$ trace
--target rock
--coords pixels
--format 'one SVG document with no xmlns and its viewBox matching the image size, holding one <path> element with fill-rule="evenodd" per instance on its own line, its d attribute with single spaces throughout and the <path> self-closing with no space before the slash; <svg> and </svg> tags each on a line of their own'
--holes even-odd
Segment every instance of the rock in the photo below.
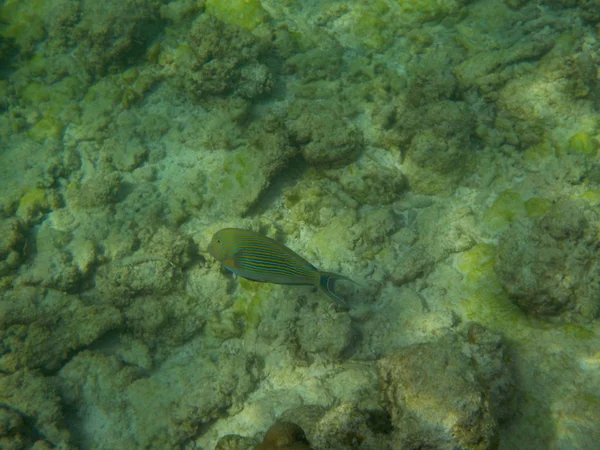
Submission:
<svg viewBox="0 0 600 450">
<path fill-rule="evenodd" d="M 0 372 L 14 372 L 18 370 L 39 368 L 48 371 L 57 370 L 75 350 L 88 346 L 106 332 L 119 327 L 122 322 L 122 315 L 117 309 L 106 305 L 86 305 L 78 298 L 55 290 L 26 287 L 9 291 L 0 301 L 0 339 L 4 342 L 0 359 Z"/>
<path fill-rule="evenodd" d="M 474 130 L 475 117 L 469 106 L 464 102 L 444 100 L 413 109 L 400 112 L 396 120 L 399 125 L 401 143 L 408 148 L 403 168 L 412 191 L 421 194 L 449 193 L 453 191 L 460 181 L 464 179 L 473 170 L 473 152 L 477 145 Z"/>
<path fill-rule="evenodd" d="M 212 15 L 202 14 L 193 23 L 190 30 L 177 48 L 167 50 L 173 53 L 167 57 L 173 62 L 164 67 L 164 73 L 169 83 L 177 89 L 194 98 L 201 100 L 213 96 L 225 96 L 232 94 L 249 99 L 256 98 L 269 92 L 274 84 L 269 67 L 260 61 L 264 58 L 264 52 L 260 40 L 244 29 L 219 20 Z"/>
<path fill-rule="evenodd" d="M 71 448 L 71 436 L 67 429 L 63 415 L 61 402 L 55 382 L 52 378 L 45 378 L 38 371 L 28 370 L 8 375 L 0 376 L 0 436 L 0 444 L 2 449 L 7 449 L 33 448 L 32 444 L 38 448 Z M 41 446 L 45 442 L 47 447 Z M 5 446 L 5 442 L 11 444 Z M 9 439 L 5 438 L 10 435 Z"/>
<path fill-rule="evenodd" d="M 336 361 L 342 359 L 351 350 L 353 343 L 359 338 L 358 331 L 354 329 L 350 317 L 346 314 L 331 314 L 322 313 L 315 316 L 306 315 L 301 318 L 298 327 L 298 338 L 301 347 L 313 357 L 319 356 Z"/>
<path fill-rule="evenodd" d="M 25 230 L 22 222 L 18 219 L 9 219 L 5 220 L 0 220 L 0 276 L 6 275 L 18 267 L 22 259 L 25 246 Z"/>
<path fill-rule="evenodd" d="M 599 244 L 598 236 L 586 218 L 583 206 L 572 201 L 560 201 L 541 217 L 536 219 L 524 219 L 514 223 L 501 237 L 495 264 L 495 270 L 503 287 L 515 304 L 530 315 L 545 318 L 555 317 L 569 321 L 586 321 L 597 317 L 600 311 L 600 267 L 595 249 Z"/>
<path fill-rule="evenodd" d="M 470 324 L 465 332 L 459 333 L 452 332 L 433 342 L 413 345 L 399 350 L 377 362 L 377 367 L 381 393 L 390 414 L 394 432 L 392 448 L 402 448 L 409 442 L 419 442 L 422 447 L 442 449 L 462 448 L 467 449 L 495 449 L 498 432 L 498 420 L 505 418 L 504 408 L 511 397 L 513 390 L 512 375 L 507 365 L 501 336 L 477 324 Z"/>
<path fill-rule="evenodd" d="M 345 118 L 341 106 L 333 102 L 325 104 L 319 101 L 310 101 L 298 100 L 289 107 L 288 125 L 294 142 L 300 147 L 303 157 L 310 165 L 327 168 L 332 167 L 341 167 L 355 160 L 358 155 L 362 150 L 364 145 L 362 133 Z"/>
</svg>

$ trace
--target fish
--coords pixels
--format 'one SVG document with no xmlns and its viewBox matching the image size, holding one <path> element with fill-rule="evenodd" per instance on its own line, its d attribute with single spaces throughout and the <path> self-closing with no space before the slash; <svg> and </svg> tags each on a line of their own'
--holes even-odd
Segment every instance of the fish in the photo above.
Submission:
<svg viewBox="0 0 600 450">
<path fill-rule="evenodd" d="M 302 257 L 289 248 L 277 241 L 253 231 L 236 228 L 225 228 L 215 233 L 207 249 L 210 254 L 231 272 L 247 279 L 260 282 L 266 282 L 285 285 L 312 285 L 332 299 L 348 308 L 350 307 L 335 291 L 336 282 L 342 280 L 357 284 L 348 277 L 336 273 L 321 271 Z"/>
</svg>

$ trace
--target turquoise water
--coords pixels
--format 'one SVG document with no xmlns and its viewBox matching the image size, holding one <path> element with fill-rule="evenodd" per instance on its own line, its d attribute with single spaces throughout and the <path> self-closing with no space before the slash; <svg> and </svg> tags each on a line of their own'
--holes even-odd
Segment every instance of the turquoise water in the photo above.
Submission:
<svg viewBox="0 0 600 450">
<path fill-rule="evenodd" d="M 600 209 L 600 8 L 592 2 L 495 0 L 375 1 L 225 0 L 130 1 L 5 0 L 0 6 L 0 449 L 235 449 L 595 449 L 599 440 L 600 393 Z M 321 270 L 345 274 L 359 284 L 336 287 L 352 308 L 337 305 L 312 287 L 253 282 L 230 274 L 206 250 L 215 232 L 225 227 L 250 229 L 280 242 Z"/>
</svg>

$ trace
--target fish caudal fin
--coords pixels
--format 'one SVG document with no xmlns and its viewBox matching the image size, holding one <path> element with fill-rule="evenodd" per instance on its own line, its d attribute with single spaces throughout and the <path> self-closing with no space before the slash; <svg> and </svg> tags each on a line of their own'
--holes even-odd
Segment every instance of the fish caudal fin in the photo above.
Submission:
<svg viewBox="0 0 600 450">
<path fill-rule="evenodd" d="M 342 275 L 330 272 L 319 272 L 318 287 L 319 289 L 331 298 L 336 301 L 348 308 L 350 307 L 335 291 L 335 285 L 337 281 L 342 280 L 348 281 L 354 283 L 356 283 L 349 278 Z"/>
</svg>

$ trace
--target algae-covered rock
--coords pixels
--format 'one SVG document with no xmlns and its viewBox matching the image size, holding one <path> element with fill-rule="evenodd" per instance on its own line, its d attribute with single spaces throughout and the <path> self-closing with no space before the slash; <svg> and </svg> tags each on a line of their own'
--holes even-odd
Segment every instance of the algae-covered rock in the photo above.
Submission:
<svg viewBox="0 0 600 450">
<path fill-rule="evenodd" d="M 66 196 L 69 205 L 75 208 L 88 208 L 104 206 L 108 205 L 114 202 L 121 186 L 121 178 L 120 173 L 114 172 L 102 173 L 85 180 L 81 183 L 76 181 L 71 182 L 67 187 Z"/>
<path fill-rule="evenodd" d="M 390 432 L 389 423 L 378 423 L 379 421 L 386 422 L 383 418 L 383 411 L 368 411 L 359 409 L 354 403 L 343 403 L 330 409 L 319 419 L 311 436 L 311 440 L 317 449 L 335 449 L 347 446 L 357 449 L 385 449 L 387 437 L 384 433 Z"/>
<path fill-rule="evenodd" d="M 381 208 L 364 209 L 358 222 L 349 229 L 348 237 L 352 242 L 351 248 L 359 260 L 370 260 L 384 248 L 388 247 L 391 235 L 397 230 L 400 225 L 395 215 L 390 207 L 379 207 Z"/>
<path fill-rule="evenodd" d="M 255 386 L 259 373 L 259 362 L 251 356 L 226 354 L 210 355 L 196 347 L 171 355 L 172 359 L 167 361 L 149 375 L 135 367 L 124 364 L 115 357 L 89 351 L 81 352 L 60 370 L 58 376 L 63 396 L 70 412 L 69 421 L 77 426 L 83 436 L 95 442 L 109 442 L 112 448 L 135 448 L 160 449 L 175 448 L 184 444 L 199 433 L 203 425 L 216 419 L 225 411 L 242 403 L 247 395 Z M 91 417 L 101 417 L 102 421 L 90 420 Z"/>
<path fill-rule="evenodd" d="M 31 52 L 35 44 L 46 36 L 46 29 L 39 10 L 42 2 L 38 1 L 27 2 L 17 1 L 6 1 L 0 7 L 0 20 L 2 23 L 0 30 L 0 34 L 4 40 L 12 40 L 25 52 Z"/>
<path fill-rule="evenodd" d="M 290 87 L 296 91 L 305 93 L 310 86 L 315 86 L 312 82 L 323 80 L 327 80 L 334 81 L 338 79 L 341 73 L 343 63 L 342 54 L 339 44 L 329 39 L 324 39 L 321 43 L 319 47 L 312 47 L 303 52 L 297 50 L 285 61 L 284 70 L 288 73 L 300 78 L 304 82 Z"/>
<path fill-rule="evenodd" d="M 291 133 L 293 141 L 299 147 L 304 158 L 310 165 L 323 168 L 344 166 L 354 160 L 362 150 L 364 145 L 362 133 L 344 117 L 342 108 L 336 102 L 324 103 L 317 101 L 302 101 L 298 100 L 288 109 L 288 119 L 287 123 Z"/>
<path fill-rule="evenodd" d="M 122 67 L 143 56 L 147 46 L 160 32 L 163 25 L 160 21 L 159 9 L 162 2 L 154 0 L 150 1 L 141 1 L 137 0 L 126 2 L 110 0 L 101 4 L 93 1 L 85 0 L 81 4 L 78 14 L 79 20 L 70 28 L 64 28 L 63 33 L 72 35 L 66 38 L 71 42 L 77 44 L 77 55 L 88 70 L 100 75 L 105 74 L 110 66 Z"/>
<path fill-rule="evenodd" d="M 507 43 L 505 48 L 492 51 L 483 51 L 475 53 L 457 66 L 455 72 L 462 87 L 466 89 L 474 87 L 478 87 L 485 92 L 496 89 L 511 79 L 512 72 L 505 70 L 507 65 L 515 64 L 525 60 L 533 60 L 539 58 L 554 47 L 554 37 L 539 33 L 534 38 L 527 36 L 512 46 Z"/>
<path fill-rule="evenodd" d="M 72 358 L 61 368 L 56 377 L 64 404 L 68 412 L 68 420 L 71 425 L 76 424 L 80 431 L 79 440 L 85 434 L 86 438 L 95 441 L 109 442 L 112 447 L 137 447 L 132 438 L 131 419 L 126 416 L 127 400 L 126 391 L 136 379 L 140 378 L 141 372 L 137 367 L 125 365 L 114 356 L 109 356 L 85 350 L 79 353 Z M 102 417 L 101 423 L 88 420 L 92 417 Z M 119 392 L 119 395 L 112 395 L 111 392 Z M 82 442 L 75 442 L 80 446 Z M 162 413 L 167 415 L 167 410 Z"/>
<path fill-rule="evenodd" d="M 582 12 L 583 19 L 591 24 L 597 23 L 600 19 L 600 3 L 596 0 L 580 0 L 578 3 L 581 8 Z"/>
<path fill-rule="evenodd" d="M 336 314 L 332 312 L 328 314 L 323 312 L 316 315 L 306 315 L 301 318 L 298 325 L 298 338 L 301 348 L 308 353 L 310 357 L 324 357 L 328 359 L 336 361 L 348 356 L 352 346 L 359 339 L 358 330 L 355 329 L 349 316 L 345 313 Z"/>
<path fill-rule="evenodd" d="M 127 297 L 148 294 L 166 294 L 173 289 L 179 269 L 183 268 L 189 263 L 192 252 L 192 242 L 189 238 L 174 232 L 166 228 L 162 227 L 153 233 L 145 244 L 143 249 L 123 259 L 102 268 L 98 275 L 98 287 L 106 293 L 117 298 L 123 296 Z"/>
<path fill-rule="evenodd" d="M 403 173 L 396 167 L 390 166 L 365 156 L 339 170 L 328 171 L 327 175 L 338 181 L 344 190 L 360 204 L 387 204 L 398 200 L 408 188 L 408 183 Z"/>
<path fill-rule="evenodd" d="M 86 305 L 78 298 L 51 289 L 19 288 L 6 293 L 0 301 L 0 370 L 4 372 L 14 372 L 22 368 L 31 369 L 56 370 L 76 350 L 89 345 L 109 330 L 117 328 L 121 325 L 122 319 L 120 312 L 111 306 L 101 305 Z"/>
<path fill-rule="evenodd" d="M 193 23 L 189 32 L 176 48 L 167 48 L 161 60 L 168 83 L 193 98 L 202 99 L 208 96 L 226 96 L 231 94 L 250 99 L 266 94 L 271 90 L 273 83 L 271 72 L 263 62 L 265 52 L 260 40 L 244 29 L 221 21 L 211 15 L 205 14 L 198 17 Z"/>
<path fill-rule="evenodd" d="M 22 221 L 18 219 L 8 219 L 6 220 L 0 219 L 0 277 L 6 275 L 11 271 L 18 267 L 23 257 L 23 252 L 25 245 L 25 230 Z"/>
<path fill-rule="evenodd" d="M 389 261 L 389 266 L 392 267 L 390 276 L 393 283 L 399 286 L 421 277 L 425 277 L 434 268 L 434 259 L 425 246 L 421 244 L 417 244 L 397 251 L 390 255 L 390 260 L 392 257 L 395 264 Z"/>
<path fill-rule="evenodd" d="M 134 261 L 121 266 L 114 266 L 108 276 L 108 282 L 116 288 L 122 288 L 121 295 L 138 295 L 151 293 L 156 295 L 165 294 L 171 290 L 173 286 L 173 271 L 169 265 L 168 261 L 157 260 L 153 259 L 144 259 L 140 261 Z M 99 273 L 100 283 L 103 283 L 104 273 Z M 105 290 L 101 284 L 99 288 Z"/>
<path fill-rule="evenodd" d="M 24 423 L 24 419 L 22 415 L 3 406 L 4 407 L 0 407 L 0 448 L 7 450 L 20 450 L 25 448 L 27 437 L 23 435 Z"/>
<path fill-rule="evenodd" d="M 453 191 L 461 180 L 473 170 L 474 153 L 477 149 L 477 141 L 474 135 L 475 116 L 466 103 L 446 100 L 429 104 L 419 108 L 400 111 L 397 119 L 401 140 L 407 147 L 404 172 L 413 191 L 420 194 L 448 193 Z"/>
<path fill-rule="evenodd" d="M 589 137 L 594 135 L 597 121 L 596 113 L 598 98 L 598 85 L 595 73 L 595 64 L 591 55 L 583 52 L 573 55 L 571 50 L 575 37 L 565 33 L 563 39 L 550 41 L 557 46 L 535 70 L 521 76 L 511 78 L 498 93 L 498 111 L 495 121 L 496 131 L 505 138 L 507 143 L 521 149 L 533 148 L 539 150 L 554 144 L 559 155 L 563 156 L 569 153 L 592 154 L 596 152 L 594 139 Z M 575 122 L 565 121 L 564 117 L 576 117 Z M 573 171 L 570 164 L 564 164 L 568 172 Z"/>
<path fill-rule="evenodd" d="M 475 2 L 470 6 L 471 13 L 456 27 L 456 39 L 467 52 L 466 58 L 453 69 L 462 89 L 467 90 L 477 89 L 480 93 L 494 97 L 498 89 L 511 79 L 519 79 L 515 75 L 515 71 L 532 69 L 526 65 L 538 60 L 554 47 L 556 34 L 546 32 L 544 27 L 549 26 L 558 33 L 572 29 L 572 24 L 567 17 L 551 14 L 544 15 L 542 21 L 532 3 L 513 1 L 499 1 L 484 4 Z M 510 8 L 518 3 L 527 3 L 528 7 L 523 11 L 515 11 Z"/>
<path fill-rule="evenodd" d="M 125 140 L 120 136 L 114 136 L 105 140 L 102 150 L 103 157 L 110 161 L 117 170 L 124 172 L 130 172 L 145 162 L 148 156 L 148 148 L 140 138 L 136 137 L 129 137 Z M 137 124 L 130 124 L 123 120 L 120 124 L 119 131 L 125 130 L 125 134 L 129 134 L 127 130 L 130 127 L 142 127 Z M 120 118 L 127 113 L 124 112 L 119 116 Z"/>
<path fill-rule="evenodd" d="M 110 1 L 100 4 L 93 1 L 72 2 L 67 0 L 39 1 L 14 1 L 5 2 L 0 10 L 0 14 L 3 24 L 0 34 L 7 40 L 13 40 L 22 51 L 27 54 L 33 51 L 36 43 L 43 41 L 44 49 L 53 55 L 47 66 L 49 73 L 51 68 L 56 72 L 67 70 L 83 74 L 82 68 L 92 76 L 105 74 L 110 67 L 121 67 L 143 56 L 147 46 L 159 33 L 162 26 L 158 12 L 162 1 L 142 1 L 136 0 L 128 2 Z M 74 65 L 64 59 L 55 57 L 58 53 L 70 53 L 76 61 Z"/>
<path fill-rule="evenodd" d="M 407 441 L 419 442 L 421 446 L 437 448 L 491 449 L 497 447 L 498 421 L 506 417 L 505 407 L 512 394 L 514 385 L 511 373 L 507 363 L 501 336 L 488 330 L 477 324 L 471 324 L 461 333 L 450 333 L 430 343 L 413 345 L 396 351 L 392 354 L 378 361 L 377 366 L 381 392 L 393 424 L 392 448 L 403 448 Z"/>
<path fill-rule="evenodd" d="M 439 20 L 449 15 L 456 14 L 463 8 L 465 4 L 469 3 L 472 0 L 423 0 L 400 0 L 396 2 L 404 14 L 413 15 L 415 22 L 424 22 L 434 20 Z"/>
<path fill-rule="evenodd" d="M 258 443 L 255 439 L 247 437 L 234 434 L 229 434 L 219 438 L 214 450 L 246 450 L 255 448 Z"/>
<path fill-rule="evenodd" d="M 407 66 L 408 81 L 409 87 L 407 95 L 407 99 L 412 106 L 416 107 L 443 100 L 454 98 L 458 89 L 458 83 L 450 68 L 455 65 L 454 59 L 459 59 L 462 55 L 463 51 L 452 46 L 451 43 L 445 43 L 445 45 L 441 45 L 433 52 L 414 59 Z M 415 30 L 410 37 L 417 39 Z"/>
<path fill-rule="evenodd" d="M 44 213 L 48 212 L 51 206 L 49 199 L 50 193 L 48 190 L 40 188 L 34 188 L 25 192 L 25 194 L 21 197 L 17 211 L 17 216 L 27 222 L 40 221 Z"/>
<path fill-rule="evenodd" d="M 27 284 L 40 285 L 72 293 L 84 287 L 85 282 L 91 274 L 91 270 L 95 267 L 97 256 L 97 249 L 93 242 L 80 237 L 75 240 L 72 233 L 58 230 L 51 226 L 49 222 L 45 222 L 39 229 L 35 236 L 35 251 L 32 255 L 31 262 L 27 271 L 23 271 L 18 275 L 21 282 Z"/>
<path fill-rule="evenodd" d="M 219 19 L 251 31 L 269 19 L 268 13 L 262 8 L 260 0 L 206 0 L 206 12 L 213 15 Z"/>
<path fill-rule="evenodd" d="M 36 370 L 26 370 L 7 375 L 0 376 L 0 440 L 0 444 L 2 449 L 47 448 L 71 448 L 72 442 L 62 410 L 62 403 L 56 382 L 53 378 L 44 376 Z M 11 446 L 19 443 L 23 446 Z"/>
<path fill-rule="evenodd" d="M 557 316 L 565 320 L 589 320 L 597 317 L 600 310 L 600 267 L 595 249 L 598 244 L 598 236 L 590 224 L 586 216 L 589 212 L 581 204 L 568 200 L 558 202 L 539 218 L 515 222 L 501 237 L 495 265 L 496 272 L 503 287 L 515 303 L 526 312 L 534 316 L 549 317 Z"/>
<path fill-rule="evenodd" d="M 249 146 L 237 148 L 232 151 L 220 153 L 215 163 L 219 169 L 213 171 L 206 180 L 206 193 L 203 199 L 217 216 L 228 215 L 239 215 L 244 216 L 250 208 L 257 205 L 262 195 L 270 185 L 273 179 L 287 164 L 295 151 L 288 141 L 287 133 L 281 125 L 275 125 L 268 119 L 258 121 L 249 128 L 248 142 Z"/>
</svg>

